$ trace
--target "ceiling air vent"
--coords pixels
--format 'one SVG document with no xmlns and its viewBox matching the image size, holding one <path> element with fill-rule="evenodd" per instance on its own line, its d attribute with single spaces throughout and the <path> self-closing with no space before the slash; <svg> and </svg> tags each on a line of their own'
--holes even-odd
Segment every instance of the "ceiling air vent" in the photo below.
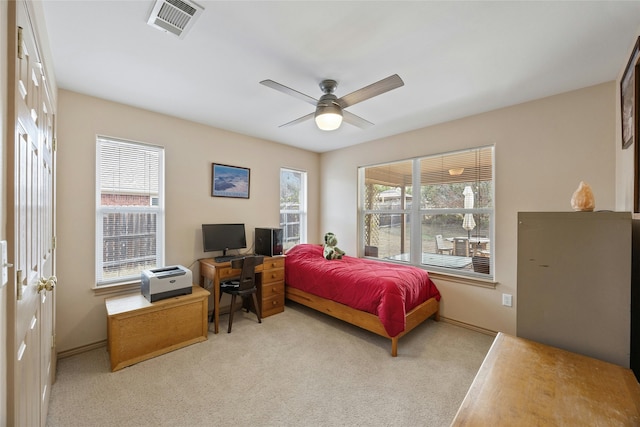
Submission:
<svg viewBox="0 0 640 427">
<path fill-rule="evenodd" d="M 184 38 L 185 34 L 191 27 L 199 15 L 203 12 L 204 8 L 193 2 L 180 0 L 156 0 L 156 1 L 147 22 L 149 25 L 162 31 L 170 33 L 180 38 Z"/>
</svg>

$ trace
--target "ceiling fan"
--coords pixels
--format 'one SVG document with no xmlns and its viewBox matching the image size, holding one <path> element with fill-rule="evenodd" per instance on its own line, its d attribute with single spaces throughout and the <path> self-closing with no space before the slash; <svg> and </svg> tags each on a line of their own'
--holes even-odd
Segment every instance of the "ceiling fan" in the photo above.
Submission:
<svg viewBox="0 0 640 427">
<path fill-rule="evenodd" d="M 319 100 L 271 80 L 262 80 L 261 84 L 309 103 L 317 107 L 314 112 L 282 125 L 280 127 L 295 125 L 314 117 L 318 128 L 329 131 L 339 128 L 343 120 L 348 123 L 361 128 L 373 127 L 373 123 L 345 110 L 346 108 L 404 85 L 403 80 L 395 74 L 386 78 L 338 98 L 333 93 L 337 87 L 337 81 L 328 79 L 322 81 L 319 86 L 324 94 Z"/>
</svg>

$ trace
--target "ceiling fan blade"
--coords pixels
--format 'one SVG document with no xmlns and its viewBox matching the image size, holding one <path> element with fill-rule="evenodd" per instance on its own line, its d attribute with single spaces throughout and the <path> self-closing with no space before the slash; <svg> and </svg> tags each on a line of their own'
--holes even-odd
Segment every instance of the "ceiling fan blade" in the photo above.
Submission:
<svg viewBox="0 0 640 427">
<path fill-rule="evenodd" d="M 276 82 L 272 80 L 264 80 L 259 83 L 266 86 L 299 99 L 303 101 L 307 102 L 315 106 L 317 104 L 318 100 L 300 92 L 288 87 Z"/>
<path fill-rule="evenodd" d="M 311 113 L 306 115 L 292 121 L 279 126 L 280 128 L 285 127 L 291 126 L 305 121 L 310 119 L 314 117 L 315 111 Z"/>
<path fill-rule="evenodd" d="M 384 79 L 355 91 L 340 98 L 338 102 L 343 109 L 368 99 L 382 94 L 391 90 L 395 89 L 404 85 L 403 80 L 396 74 L 395 74 Z"/>
<path fill-rule="evenodd" d="M 343 121 L 355 126 L 365 129 L 370 127 L 374 125 L 374 124 L 354 114 L 349 112 L 350 111 L 343 110 Z"/>
</svg>

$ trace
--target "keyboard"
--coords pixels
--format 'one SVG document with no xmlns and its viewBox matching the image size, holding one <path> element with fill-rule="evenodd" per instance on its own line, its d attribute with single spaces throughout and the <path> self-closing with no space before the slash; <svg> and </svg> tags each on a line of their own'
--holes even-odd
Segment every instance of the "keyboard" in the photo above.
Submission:
<svg viewBox="0 0 640 427">
<path fill-rule="evenodd" d="M 229 256 L 219 256 L 214 258 L 215 262 L 220 263 L 231 261 L 237 258 L 241 258 L 240 257 L 236 255 L 233 255 Z"/>
</svg>

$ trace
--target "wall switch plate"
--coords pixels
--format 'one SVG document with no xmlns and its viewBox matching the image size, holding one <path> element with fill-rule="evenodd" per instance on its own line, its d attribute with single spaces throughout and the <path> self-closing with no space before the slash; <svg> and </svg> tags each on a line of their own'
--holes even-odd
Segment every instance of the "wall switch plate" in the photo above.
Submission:
<svg viewBox="0 0 640 427">
<path fill-rule="evenodd" d="M 0 263 L 1 275 L 0 288 L 8 283 L 8 269 L 9 265 L 7 259 L 7 241 L 3 240 L 4 241 L 0 241 Z"/>
<path fill-rule="evenodd" d="M 504 306 L 511 307 L 512 305 L 512 295 L 510 294 L 502 294 L 502 305 Z"/>
</svg>

